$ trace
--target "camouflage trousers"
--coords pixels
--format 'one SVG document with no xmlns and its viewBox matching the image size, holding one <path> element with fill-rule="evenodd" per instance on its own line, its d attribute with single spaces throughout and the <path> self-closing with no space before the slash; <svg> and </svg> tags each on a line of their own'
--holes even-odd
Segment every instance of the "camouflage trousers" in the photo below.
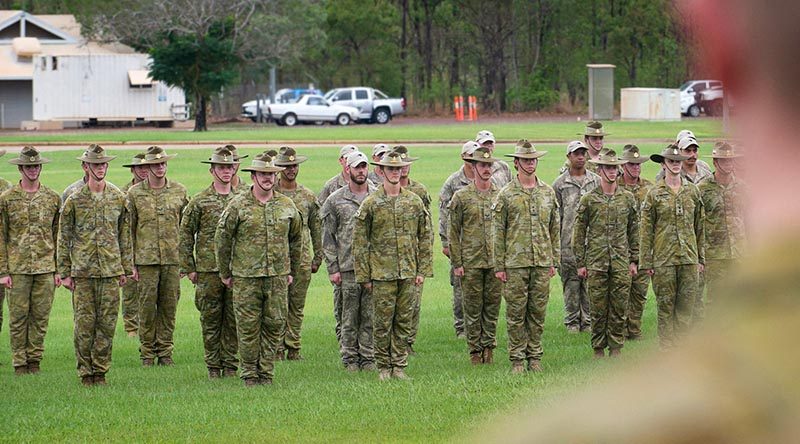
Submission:
<svg viewBox="0 0 800 444">
<path fill-rule="evenodd" d="M 403 368 L 407 366 L 408 346 L 408 339 L 411 329 L 411 323 L 415 293 L 414 278 L 407 279 L 384 281 L 372 281 L 372 295 L 374 311 L 373 324 L 374 353 L 376 365 L 379 369 L 387 369 L 395 367 Z"/>
<path fill-rule="evenodd" d="M 637 339 L 642 335 L 641 328 L 643 312 L 645 307 L 648 289 L 650 281 L 650 276 L 644 272 L 640 272 L 636 276 L 632 278 L 628 301 L 628 308 L 626 314 L 626 337 L 629 339 Z"/>
<path fill-rule="evenodd" d="M 414 296 L 412 309 L 411 330 L 409 334 L 408 341 L 409 347 L 415 343 L 419 328 L 422 295 L 423 291 L 424 283 L 414 287 Z"/>
<path fill-rule="evenodd" d="M 152 359 L 172 356 L 174 344 L 173 339 L 178 301 L 180 296 L 180 280 L 179 267 L 175 265 L 137 265 L 139 273 L 138 291 L 139 295 L 139 321 L 140 355 L 142 359 Z"/>
<path fill-rule="evenodd" d="M 725 281 L 729 276 L 730 272 L 734 269 L 738 262 L 737 260 L 729 259 L 707 259 L 705 264 L 704 277 L 706 292 L 706 300 L 705 302 L 706 308 L 710 308 L 719 301 L 721 294 L 720 288 Z"/>
<path fill-rule="evenodd" d="M 121 288 L 121 307 L 124 330 L 128 333 L 134 333 L 138 332 L 138 310 L 139 308 L 138 293 L 137 289 L 138 283 L 132 280 L 130 280 Z"/>
<path fill-rule="evenodd" d="M 662 348 L 669 348 L 675 346 L 679 340 L 687 331 L 691 322 L 693 306 L 697 290 L 698 278 L 698 266 L 694 264 L 684 265 L 656 267 L 652 280 L 657 302 L 659 343 Z"/>
<path fill-rule="evenodd" d="M 697 289 L 695 295 L 692 310 L 692 315 L 691 324 L 695 325 L 701 323 L 705 317 L 705 307 L 704 296 L 706 284 L 706 273 L 701 271 L 698 275 Z"/>
<path fill-rule="evenodd" d="M 607 348 L 611 350 L 623 348 L 626 330 L 626 314 L 630 292 L 631 276 L 628 267 L 616 269 L 612 268 L 606 271 L 589 270 L 586 284 L 591 306 L 591 347 L 596 350 L 603 350 Z"/>
<path fill-rule="evenodd" d="M 563 287 L 563 294 L 565 305 L 565 315 L 564 324 L 568 327 L 577 327 L 582 331 L 590 328 L 591 324 L 591 320 L 590 305 L 585 280 L 580 278 L 577 273 L 577 265 L 573 262 L 562 262 L 559 272 Z"/>
<path fill-rule="evenodd" d="M 345 365 L 356 364 L 362 367 L 374 362 L 373 329 L 373 310 L 372 293 L 359 284 L 355 282 L 355 275 L 353 271 L 341 272 L 342 282 L 341 286 L 342 292 L 342 360 Z"/>
<path fill-rule="evenodd" d="M 238 361 L 236 355 L 238 349 L 235 317 L 233 307 L 233 297 L 232 290 L 227 288 L 222 282 L 217 272 L 208 272 L 206 273 L 198 273 L 195 291 L 195 306 L 199 310 L 204 349 L 204 360 L 208 368 L 221 369 L 237 369 Z"/>
<path fill-rule="evenodd" d="M 0 287 L 0 331 L 2 331 L 3 319 L 3 304 L 5 297 L 5 287 Z"/>
<path fill-rule="evenodd" d="M 79 376 L 104 375 L 109 369 L 111 362 L 113 341 L 119 309 L 119 289 L 118 276 L 109 278 L 75 278 L 75 288 L 73 294 L 74 326 L 74 342 Z"/>
<path fill-rule="evenodd" d="M 461 277 L 455 276 L 452 265 L 450 271 L 450 283 L 453 288 L 453 310 L 454 328 L 457 336 L 463 334 L 465 330 L 464 327 L 463 300 Z"/>
<path fill-rule="evenodd" d="M 299 350 L 301 347 L 301 331 L 304 314 L 304 309 L 308 290 L 311 280 L 312 274 L 309 267 L 297 272 L 293 277 L 293 282 L 288 287 L 288 306 L 287 325 L 284 337 L 280 344 L 279 351 L 286 349 L 292 349 Z"/>
<path fill-rule="evenodd" d="M 8 290 L 9 333 L 12 356 L 12 363 L 14 367 L 24 366 L 33 363 L 39 363 L 42 359 L 44 348 L 44 341 L 47 330 L 55 289 L 53 272 L 33 275 L 23 274 L 15 274 L 11 275 L 13 287 Z"/>
<path fill-rule="evenodd" d="M 541 340 L 549 294 L 550 286 L 549 267 L 527 267 L 507 270 L 507 281 L 503 286 L 503 296 L 506 301 L 509 357 L 512 362 L 529 359 L 540 360 L 543 354 Z"/>
<path fill-rule="evenodd" d="M 468 347 L 470 354 L 479 353 L 487 348 L 492 349 L 496 348 L 496 332 L 501 302 L 502 282 L 495 277 L 493 269 L 478 269 L 466 268 L 460 280 L 463 294 L 463 310 Z"/>
<path fill-rule="evenodd" d="M 335 332 L 340 348 L 341 353 L 342 336 L 341 338 L 342 301 L 342 289 L 340 285 L 333 284 L 333 305 L 335 324 Z"/>
<path fill-rule="evenodd" d="M 288 305 L 288 289 L 287 276 L 249 278 L 233 277 L 233 302 L 237 328 L 240 359 L 241 379 L 273 378 L 275 357 L 282 338 L 285 333 Z"/>
</svg>

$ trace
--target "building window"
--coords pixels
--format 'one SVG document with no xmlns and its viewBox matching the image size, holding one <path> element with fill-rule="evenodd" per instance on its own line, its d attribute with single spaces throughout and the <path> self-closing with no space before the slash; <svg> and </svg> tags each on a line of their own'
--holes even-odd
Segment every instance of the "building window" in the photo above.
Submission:
<svg viewBox="0 0 800 444">
<path fill-rule="evenodd" d="M 58 69 L 58 61 L 57 57 L 53 56 L 52 59 L 52 70 L 55 71 Z"/>
</svg>

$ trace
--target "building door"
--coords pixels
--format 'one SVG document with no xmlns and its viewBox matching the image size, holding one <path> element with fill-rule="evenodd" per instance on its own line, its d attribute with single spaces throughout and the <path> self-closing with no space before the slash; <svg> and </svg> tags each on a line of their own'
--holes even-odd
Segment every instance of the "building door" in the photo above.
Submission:
<svg viewBox="0 0 800 444">
<path fill-rule="evenodd" d="M 0 83 L 0 128 L 7 129 L 20 129 L 22 121 L 27 120 L 32 120 L 32 80 L 2 80 Z"/>
</svg>

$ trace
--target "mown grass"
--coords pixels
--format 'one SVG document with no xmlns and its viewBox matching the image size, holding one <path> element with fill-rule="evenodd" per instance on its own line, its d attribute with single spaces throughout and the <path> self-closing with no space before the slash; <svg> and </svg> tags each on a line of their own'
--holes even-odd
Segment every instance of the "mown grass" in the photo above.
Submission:
<svg viewBox="0 0 800 444">
<path fill-rule="evenodd" d="M 375 373 L 347 374 L 341 366 L 334 331 L 331 290 L 323 270 L 314 276 L 309 292 L 303 334 L 304 362 L 278 362 L 274 386 L 246 390 L 238 379 L 206 380 L 198 313 L 193 303 L 193 286 L 183 279 L 175 337 L 175 367 L 145 369 L 140 366 L 137 340 L 126 337 L 119 319 L 108 388 L 81 388 L 76 372 L 72 335 L 72 312 L 69 292 L 57 290 L 40 375 L 15 378 L 10 364 L 7 320 L 0 336 L 0 440 L 12 442 L 31 441 L 209 441 L 398 442 L 461 441 L 488 421 L 516 410 L 523 404 L 545 405 L 565 392 L 587 386 L 613 373 L 622 362 L 592 360 L 588 333 L 569 335 L 563 326 L 563 301 L 559 278 L 553 278 L 544 336 L 544 374 L 514 378 L 508 372 L 504 307 L 501 312 L 495 365 L 474 368 L 469 364 L 465 342 L 454 337 L 447 260 L 441 253 L 438 238 L 435 253 L 435 277 L 425 283 L 417 356 L 411 357 L 408 372 L 413 381 L 380 383 Z M 423 146 L 412 151 L 422 158 L 414 165 L 411 176 L 427 185 L 434 199 L 434 218 L 438 218 L 438 190 L 446 177 L 459 166 L 457 150 Z M 210 150 L 183 150 L 170 164 L 170 177 L 185 184 L 193 195 L 210 183 L 206 166 L 198 163 Z M 311 158 L 301 166 L 300 181 L 315 191 L 337 171 L 337 149 L 309 148 L 300 152 Z M 44 168 L 43 182 L 58 191 L 81 175 L 76 152 L 53 152 L 45 154 L 54 160 Z M 654 303 L 651 294 L 644 321 L 645 341 L 626 344 L 624 362 L 646 356 L 655 339 Z M 542 146 L 551 151 L 540 164 L 540 177 L 552 183 L 563 160 L 563 144 Z M 130 178 L 127 170 L 119 166 L 133 155 L 133 151 L 115 151 L 109 180 L 120 185 Z M 0 175 L 13 181 L 19 176 L 12 166 L 2 162 Z M 655 165 L 647 163 L 643 175 L 654 177 Z M 661 144 L 641 145 L 646 152 L 659 151 Z M 507 144 L 497 148 L 500 154 L 512 151 Z"/>
<path fill-rule="evenodd" d="M 545 122 L 533 121 L 528 122 L 520 121 L 510 122 L 435 124 L 393 124 L 383 125 L 317 126 L 279 127 L 272 124 L 265 125 L 249 124 L 228 124 L 212 126 L 210 131 L 198 133 L 185 129 L 174 129 L 98 130 L 88 129 L 52 132 L 12 133 L 3 135 L 0 142 L 13 143 L 59 143 L 82 142 L 89 140 L 99 143 L 166 142 L 229 142 L 242 141 L 275 143 L 279 141 L 314 141 L 336 143 L 363 141 L 405 142 L 465 141 L 475 136 L 478 131 L 489 127 L 500 140 L 514 141 L 520 138 L 526 138 L 532 141 L 572 141 L 582 129 L 586 122 Z M 606 123 L 607 129 L 615 139 L 673 139 L 680 130 L 690 127 L 698 138 L 718 137 L 721 133 L 720 120 L 708 119 L 696 119 L 691 121 L 673 122 L 642 122 L 618 121 Z"/>
</svg>

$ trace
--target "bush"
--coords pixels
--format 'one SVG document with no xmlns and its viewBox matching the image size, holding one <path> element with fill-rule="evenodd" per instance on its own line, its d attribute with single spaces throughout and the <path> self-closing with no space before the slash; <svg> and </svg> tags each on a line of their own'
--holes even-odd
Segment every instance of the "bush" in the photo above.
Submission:
<svg viewBox="0 0 800 444">
<path fill-rule="evenodd" d="M 550 107 L 557 103 L 559 99 L 558 92 L 549 87 L 544 79 L 539 75 L 528 75 L 523 81 L 521 85 L 510 88 L 507 93 L 509 108 L 515 111 L 539 111 Z"/>
</svg>

